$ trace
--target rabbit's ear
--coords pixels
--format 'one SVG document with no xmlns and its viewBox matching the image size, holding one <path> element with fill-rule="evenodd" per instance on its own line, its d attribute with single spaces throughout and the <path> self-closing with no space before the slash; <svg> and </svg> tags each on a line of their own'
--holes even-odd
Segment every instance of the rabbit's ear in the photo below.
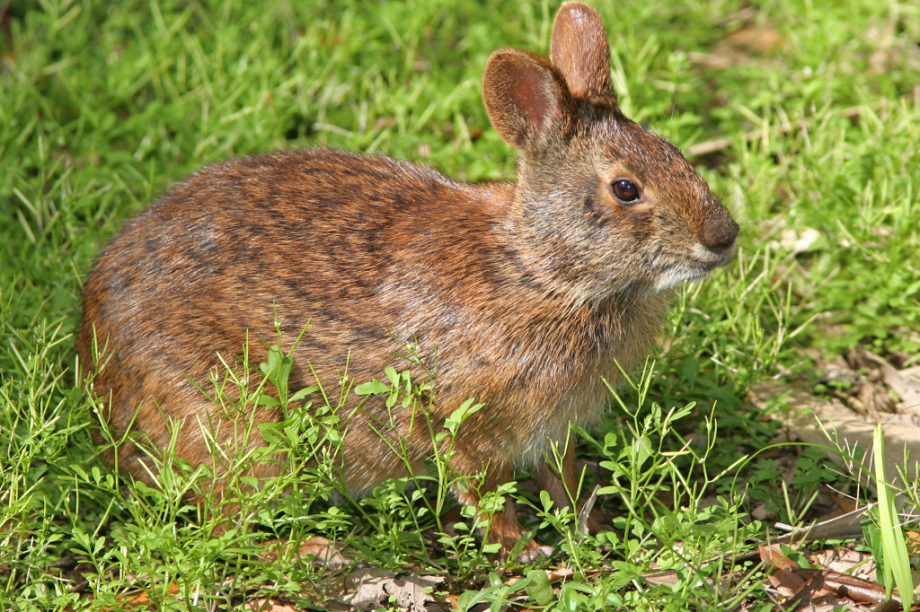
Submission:
<svg viewBox="0 0 920 612">
<path fill-rule="evenodd" d="M 483 100 L 492 124 L 503 139 L 513 146 L 526 151 L 536 145 L 548 134 L 552 126 L 561 120 L 564 105 L 563 92 L 564 86 L 547 60 L 517 49 L 504 49 L 493 53 L 488 60 L 485 70 L 483 84 Z"/>
<path fill-rule="evenodd" d="M 551 42 L 551 56 L 553 64 L 564 78 L 569 91 L 573 98 L 616 104 L 616 96 L 611 84 L 610 73 L 610 52 L 607 37 L 601 17 L 594 8 L 580 2 L 565 2 L 555 17 Z"/>
</svg>

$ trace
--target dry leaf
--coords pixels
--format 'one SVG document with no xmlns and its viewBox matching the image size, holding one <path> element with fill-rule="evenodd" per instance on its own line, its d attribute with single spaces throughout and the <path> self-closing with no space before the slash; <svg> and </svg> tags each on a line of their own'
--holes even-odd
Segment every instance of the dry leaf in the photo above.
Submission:
<svg viewBox="0 0 920 612">
<path fill-rule="evenodd" d="M 815 586 L 820 585 L 822 590 L 828 590 L 838 595 L 849 598 L 855 602 L 878 604 L 886 601 L 886 589 L 878 584 L 864 579 L 837 572 L 824 570 L 812 570 L 799 568 L 794 572 L 799 576 L 808 580 Z"/>
<path fill-rule="evenodd" d="M 770 583 L 779 593 L 788 598 L 794 597 L 805 587 L 805 582 L 789 570 L 778 568 L 774 568 L 768 575 L 768 579 Z"/>
<path fill-rule="evenodd" d="M 886 601 L 885 588 L 873 581 L 839 572 L 821 569 L 806 569 L 799 566 L 784 555 L 779 544 L 758 547 L 758 551 L 764 564 L 770 567 L 768 580 L 780 593 L 790 598 L 790 604 L 798 601 L 820 606 L 831 604 L 838 605 L 842 604 L 839 598 L 849 598 L 852 602 L 878 604 Z"/>
<path fill-rule="evenodd" d="M 128 599 L 127 604 L 130 607 L 136 607 L 148 605 L 153 603 L 150 598 L 147 591 L 144 591 L 138 595 Z M 174 594 L 178 593 L 180 589 L 178 584 L 172 582 L 167 589 L 167 594 Z"/>
<path fill-rule="evenodd" d="M 791 560 L 783 553 L 781 544 L 772 544 L 770 545 L 763 545 L 758 547 L 758 553 L 762 562 L 769 567 L 781 569 L 791 569 L 799 566 Z"/>
<path fill-rule="evenodd" d="M 842 497 L 829 492 L 829 496 L 840 510 L 844 513 L 848 513 L 856 511 L 858 508 L 858 503 L 856 500 L 849 497 Z"/>
<path fill-rule="evenodd" d="M 651 585 L 659 586 L 663 585 L 668 586 L 673 586 L 677 585 L 680 579 L 676 570 L 663 570 L 663 571 L 644 574 L 642 576 L 643 580 L 647 581 Z M 706 578 L 705 583 L 710 590 L 716 589 L 716 582 L 711 578 Z M 719 588 L 727 588 L 728 584 L 723 581 Z"/>
<path fill-rule="evenodd" d="M 547 570 L 547 576 L 551 583 L 552 582 L 572 577 L 574 575 L 574 571 L 568 566 L 564 566 L 551 570 Z"/>
<path fill-rule="evenodd" d="M 348 564 L 350 560 L 339 551 L 336 545 L 325 538 L 320 536 L 312 536 L 301 543 L 296 553 L 297 557 L 302 560 L 309 559 L 315 565 L 322 566 L 333 570 L 338 569 Z M 266 562 L 273 562 L 284 555 L 279 550 L 291 545 L 291 541 L 274 539 L 264 542 L 261 557 Z"/>
<path fill-rule="evenodd" d="M 435 588 L 444 582 L 444 578 L 439 576 L 421 576 L 405 573 L 397 574 L 387 570 L 372 568 L 354 570 L 345 579 L 345 592 L 338 598 L 345 603 L 361 610 L 372 610 L 384 604 L 393 605 L 389 599 L 393 596 L 395 605 L 408 612 L 420 612 L 426 610 L 426 603 L 436 602 L 432 595 L 422 590 L 428 587 Z"/>
<path fill-rule="evenodd" d="M 779 49 L 786 41 L 770 23 L 762 26 L 752 26 L 739 29 L 725 35 L 723 39 L 712 46 L 707 53 L 692 53 L 688 54 L 690 61 L 706 67 L 719 70 L 729 68 L 733 65 L 750 61 L 752 56 L 768 55 Z"/>
<path fill-rule="evenodd" d="M 920 415 L 920 380 L 905 375 L 897 370 L 882 358 L 868 351 L 863 350 L 862 354 L 867 358 L 879 365 L 886 384 L 898 394 L 902 398 L 902 402 L 899 406 L 899 410 L 910 410 Z"/>
<path fill-rule="evenodd" d="M 842 573 L 872 582 L 877 582 L 876 575 L 876 563 L 871 554 L 847 549 L 834 549 L 822 550 L 808 557 L 813 565 L 818 566 L 826 570 Z"/>
<path fill-rule="evenodd" d="M 642 578 L 652 585 L 659 586 L 663 585 L 670 586 L 675 586 L 678 582 L 679 579 L 676 570 L 665 570 L 665 571 L 643 574 Z"/>
<path fill-rule="evenodd" d="M 871 612 L 897 612 L 901 610 L 901 606 L 900 602 L 893 600 L 888 600 L 871 609 Z"/>
<path fill-rule="evenodd" d="M 747 27 L 737 30 L 726 35 L 723 39 L 735 47 L 763 54 L 767 54 L 777 49 L 784 42 L 782 37 L 772 24 L 765 24 L 764 25 Z"/>
<path fill-rule="evenodd" d="M 245 609 L 254 611 L 255 612 L 298 612 L 297 608 L 290 604 L 285 603 L 281 603 L 275 600 L 269 599 L 256 599 L 246 602 Z"/>
</svg>

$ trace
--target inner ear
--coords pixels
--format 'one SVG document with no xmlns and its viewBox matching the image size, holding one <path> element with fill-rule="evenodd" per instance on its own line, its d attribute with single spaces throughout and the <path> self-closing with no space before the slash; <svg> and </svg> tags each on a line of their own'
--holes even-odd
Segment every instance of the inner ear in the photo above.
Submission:
<svg viewBox="0 0 920 612">
<path fill-rule="evenodd" d="M 551 42 L 551 55 L 553 64 L 563 77 L 573 98 L 617 103 L 610 77 L 610 51 L 606 33 L 601 17 L 594 8 L 580 2 L 565 2 L 555 17 Z"/>
<path fill-rule="evenodd" d="M 532 125 L 530 126 L 534 134 L 542 134 L 547 123 L 555 113 L 555 100 L 542 81 L 541 75 L 528 66 L 522 66 L 516 75 L 517 79 L 512 86 L 512 96 L 520 105 L 522 116 L 529 118 Z"/>
<path fill-rule="evenodd" d="M 563 86 L 554 70 L 547 60 L 516 49 L 507 49 L 493 53 L 486 66 L 483 83 L 483 99 L 492 124 L 501 137 L 511 145 L 524 150 L 537 146 L 561 118 L 563 103 Z"/>
</svg>

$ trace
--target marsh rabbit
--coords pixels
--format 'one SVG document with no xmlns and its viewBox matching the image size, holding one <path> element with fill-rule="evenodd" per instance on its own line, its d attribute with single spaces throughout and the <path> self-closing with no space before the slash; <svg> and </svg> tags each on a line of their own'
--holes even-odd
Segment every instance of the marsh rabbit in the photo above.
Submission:
<svg viewBox="0 0 920 612">
<path fill-rule="evenodd" d="M 739 226 L 676 147 L 622 115 L 611 83 L 609 44 L 599 14 L 584 3 L 566 2 L 554 20 L 550 59 L 512 48 L 493 52 L 484 70 L 483 99 L 492 124 L 504 141 L 521 151 L 516 183 L 465 184 L 406 162 L 323 149 L 270 153 L 212 164 L 189 177 L 129 222 L 101 253 L 86 284 L 78 353 L 84 367 L 93 370 L 93 339 L 108 346 L 106 367 L 95 373 L 94 390 L 106 403 L 103 417 L 114 431 L 136 430 L 152 447 L 163 449 L 170 439 L 166 420 L 184 421 L 175 453 L 194 465 L 212 462 L 198 424 L 219 418 L 214 405 L 196 387 L 209 388 L 209 370 L 239 355 L 249 333 L 251 363 L 266 360 L 266 349 L 255 337 L 275 338 L 275 308 L 289 343 L 312 320 L 295 353 L 291 390 L 315 384 L 309 363 L 325 385 L 335 385 L 348 359 L 348 376 L 361 383 L 381 376 L 386 366 L 407 367 L 396 354 L 402 341 L 437 351 L 432 420 L 436 430 L 469 397 L 486 404 L 460 427 L 452 466 L 470 476 L 489 466 L 482 491 L 511 480 L 514 468 L 530 469 L 558 505 L 569 504 L 563 481 L 575 490 L 575 454 L 569 443 L 562 478 L 544 460 L 552 440 L 564 444 L 570 422 L 588 428 L 600 419 L 608 394 L 602 378 L 614 383 L 644 358 L 661 330 L 674 287 L 701 278 L 732 260 Z M 367 423 L 387 417 L 382 401 L 373 400 L 351 418 L 343 444 L 342 475 L 349 494 L 364 495 L 386 478 L 406 475 L 406 465 Z M 396 431 L 407 438 L 410 463 L 422 474 L 433 444 L 427 426 L 408 431 L 411 415 L 396 408 Z M 495 517 L 489 537 L 509 551 L 524 533 L 510 501 Z M 148 483 L 147 456 L 130 442 L 117 449 L 119 468 Z M 282 420 L 280 409 L 260 407 L 252 416 L 257 424 Z M 284 466 L 264 462 L 251 471 L 261 479 L 280 473 Z M 454 491 L 463 504 L 478 504 L 475 486 Z M 222 427 L 218 443 L 231 445 L 233 428 Z M 524 559 L 540 554 L 532 541 L 523 550 Z M 345 408 L 354 408 L 360 398 L 352 393 Z"/>
</svg>

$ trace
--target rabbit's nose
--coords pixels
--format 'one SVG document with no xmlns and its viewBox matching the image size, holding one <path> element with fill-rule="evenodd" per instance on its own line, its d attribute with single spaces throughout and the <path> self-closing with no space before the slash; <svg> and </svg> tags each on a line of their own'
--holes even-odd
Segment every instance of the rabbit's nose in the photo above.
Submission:
<svg viewBox="0 0 920 612">
<path fill-rule="evenodd" d="M 701 233 L 701 240 L 702 244 L 716 252 L 721 253 L 728 250 L 733 246 L 740 229 L 738 225 L 732 218 L 728 212 L 723 208 L 708 216 L 703 223 Z"/>
</svg>

